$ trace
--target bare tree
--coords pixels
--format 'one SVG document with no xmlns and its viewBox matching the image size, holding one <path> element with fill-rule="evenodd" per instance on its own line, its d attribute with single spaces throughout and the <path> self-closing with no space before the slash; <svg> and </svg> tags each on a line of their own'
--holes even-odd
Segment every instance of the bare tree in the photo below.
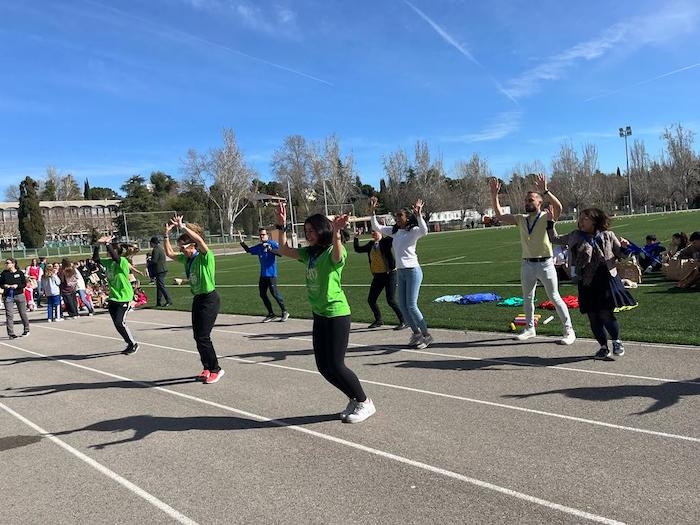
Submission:
<svg viewBox="0 0 700 525">
<path fill-rule="evenodd" d="M 380 185 L 382 198 L 384 206 L 389 210 L 396 211 L 405 205 L 408 199 L 407 191 L 408 177 L 410 166 L 406 153 L 402 150 L 398 150 L 383 158 L 383 162 L 385 177 Z"/>
<path fill-rule="evenodd" d="M 314 158 L 311 147 L 307 143 L 305 138 L 299 135 L 287 136 L 282 146 L 274 152 L 271 164 L 272 171 L 277 180 L 286 188 L 288 180 L 292 191 L 292 200 L 297 207 L 301 206 L 305 214 L 309 215 L 312 201 L 316 199 L 313 187 Z"/>
<path fill-rule="evenodd" d="M 690 201 L 697 194 L 700 183 L 700 174 L 698 170 L 698 158 L 692 148 L 694 140 L 694 133 L 690 130 L 685 129 L 679 124 L 666 128 L 662 136 L 666 143 L 668 158 L 666 181 L 669 185 L 673 198 L 681 202 L 687 210 Z"/>
<path fill-rule="evenodd" d="M 18 201 L 20 196 L 20 192 L 19 185 L 11 185 L 6 188 L 4 197 L 6 201 L 11 202 Z"/>
<path fill-rule="evenodd" d="M 356 193 L 354 165 L 354 159 L 351 154 L 342 159 L 338 139 L 334 134 L 325 139 L 323 149 L 319 161 L 314 163 L 319 169 L 314 170 L 317 184 L 317 193 L 324 195 L 332 207 L 329 213 L 333 214 L 348 211 L 340 208 L 344 205 L 349 203 Z"/>
<path fill-rule="evenodd" d="M 441 210 L 441 202 L 444 197 L 446 188 L 446 179 L 441 156 L 431 160 L 431 154 L 427 142 L 423 141 L 417 141 L 414 151 L 414 162 L 409 173 L 410 202 L 419 198 L 424 200 L 425 204 L 423 210 L 425 216 L 429 217 L 431 212 Z"/>
<path fill-rule="evenodd" d="M 593 194 L 594 180 L 593 174 L 597 171 L 598 163 L 597 146 L 588 143 L 584 144 L 582 159 L 579 158 L 571 143 L 562 143 L 559 153 L 552 161 L 552 185 L 556 186 L 559 197 L 565 210 L 579 209 L 591 203 L 595 198 Z"/>
<path fill-rule="evenodd" d="M 462 211 L 462 219 L 468 210 L 474 210 L 482 212 L 490 204 L 489 200 L 490 196 L 487 181 L 492 175 L 486 160 L 481 158 L 477 153 L 474 153 L 468 162 L 460 161 L 455 168 L 456 177 L 459 182 L 458 189 L 459 193 L 458 196 L 459 206 Z"/>
</svg>

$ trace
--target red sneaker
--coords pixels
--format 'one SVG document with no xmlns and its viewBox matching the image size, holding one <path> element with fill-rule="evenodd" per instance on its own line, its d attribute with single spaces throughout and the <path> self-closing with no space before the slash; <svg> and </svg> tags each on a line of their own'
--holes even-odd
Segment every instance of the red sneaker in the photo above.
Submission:
<svg viewBox="0 0 700 525">
<path fill-rule="evenodd" d="M 223 369 L 221 369 L 217 372 L 211 372 L 205 381 L 204 380 L 205 384 L 212 384 L 218 382 L 220 379 L 224 374 L 225 373 Z"/>
<path fill-rule="evenodd" d="M 210 374 L 210 373 L 208 370 L 204 369 L 197 375 L 195 379 L 198 380 L 205 381 L 209 378 Z"/>
</svg>

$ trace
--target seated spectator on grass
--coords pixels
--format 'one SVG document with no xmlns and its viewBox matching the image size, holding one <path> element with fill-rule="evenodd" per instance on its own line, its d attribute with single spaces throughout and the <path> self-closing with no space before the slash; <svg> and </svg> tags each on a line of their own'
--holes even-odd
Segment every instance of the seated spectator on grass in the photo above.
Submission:
<svg viewBox="0 0 700 525">
<path fill-rule="evenodd" d="M 652 234 L 646 235 L 646 242 L 639 256 L 639 263 L 643 271 L 647 273 L 660 270 L 662 265 L 661 256 L 666 250 L 657 240 L 656 236 Z"/>
<path fill-rule="evenodd" d="M 675 258 L 676 254 L 685 248 L 688 244 L 688 236 L 683 232 L 682 232 L 672 234 L 671 246 L 668 250 L 666 254 L 669 258 Z"/>
<path fill-rule="evenodd" d="M 690 236 L 688 245 L 676 254 L 678 259 L 683 260 L 688 259 L 693 262 L 688 266 L 688 271 L 679 281 L 676 286 L 679 288 L 687 289 L 696 286 L 700 283 L 700 231 L 696 231 Z"/>
</svg>

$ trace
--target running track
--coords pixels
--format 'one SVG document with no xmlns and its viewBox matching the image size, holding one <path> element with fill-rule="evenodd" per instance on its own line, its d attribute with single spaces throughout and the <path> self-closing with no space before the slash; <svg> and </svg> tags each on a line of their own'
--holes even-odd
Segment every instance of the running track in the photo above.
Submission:
<svg viewBox="0 0 700 525">
<path fill-rule="evenodd" d="M 700 523 L 700 394 L 700 347 L 626 344 L 627 355 L 611 363 L 587 359 L 597 348 L 589 339 L 564 348 L 546 337 L 520 344 L 501 334 L 435 330 L 436 344 L 423 351 L 402 349 L 409 333 L 354 325 L 348 361 L 377 405 L 378 413 L 362 425 L 345 425 L 334 418 L 346 401 L 316 373 L 311 347 L 309 320 L 262 324 L 254 317 L 220 315 L 213 337 L 227 375 L 216 385 L 203 385 L 190 379 L 199 369 L 187 312 L 144 310 L 130 314 L 129 322 L 142 347 L 134 356 L 121 356 L 123 345 L 106 314 L 57 324 L 34 321 L 30 338 L 0 339 L 0 479 L 2 524 L 47 523 L 539 523 Z"/>
</svg>

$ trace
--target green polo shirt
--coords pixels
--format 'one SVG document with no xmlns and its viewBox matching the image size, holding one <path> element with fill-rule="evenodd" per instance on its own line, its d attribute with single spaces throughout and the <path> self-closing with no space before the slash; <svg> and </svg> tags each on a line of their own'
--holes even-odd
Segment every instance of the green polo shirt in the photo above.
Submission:
<svg viewBox="0 0 700 525">
<path fill-rule="evenodd" d="M 188 279 L 189 279 L 190 288 L 192 295 L 199 295 L 209 293 L 215 290 L 215 260 L 213 252 L 210 250 L 205 253 L 197 253 L 191 262 Z M 184 254 L 181 253 L 177 255 L 177 260 L 187 267 L 190 262 Z"/>
<path fill-rule="evenodd" d="M 332 245 L 314 257 L 310 257 L 308 247 L 298 248 L 299 260 L 306 265 L 306 285 L 308 297 L 313 313 L 325 317 L 336 317 L 350 315 L 351 311 L 341 285 L 342 270 L 346 260 L 347 252 L 343 246 L 341 261 L 335 263 L 332 259 Z"/>
<path fill-rule="evenodd" d="M 110 258 L 106 259 L 101 259 L 100 262 L 105 268 L 109 286 L 109 292 L 108 299 L 117 302 L 129 302 L 133 300 L 134 294 L 133 287 L 129 280 L 130 269 L 128 260 L 124 257 L 120 257 L 119 261 L 117 262 Z"/>
</svg>

